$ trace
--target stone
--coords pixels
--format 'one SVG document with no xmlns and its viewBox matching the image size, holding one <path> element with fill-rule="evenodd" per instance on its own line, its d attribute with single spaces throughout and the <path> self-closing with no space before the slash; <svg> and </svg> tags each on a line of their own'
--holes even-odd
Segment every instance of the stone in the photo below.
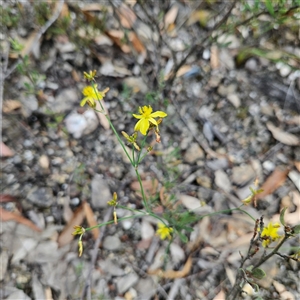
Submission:
<svg viewBox="0 0 300 300">
<path fill-rule="evenodd" d="M 234 167 L 232 169 L 232 175 L 231 177 L 232 183 L 238 186 L 243 186 L 247 184 L 252 181 L 254 181 L 256 174 L 252 166 L 248 165 L 244 165 L 240 166 Z"/>
<path fill-rule="evenodd" d="M 73 109 L 74 105 L 78 104 L 79 107 L 79 99 L 78 94 L 76 89 L 72 88 L 68 88 L 61 91 L 55 99 L 55 103 L 51 103 L 51 110 L 55 113 L 63 113 L 69 110 Z"/>
<path fill-rule="evenodd" d="M 37 187 L 33 187 L 29 192 L 27 196 L 27 200 L 38 207 L 43 208 L 48 208 L 50 207 L 54 204 L 55 200 L 54 202 L 53 192 L 51 188 L 43 187 L 39 188 Z"/>
<path fill-rule="evenodd" d="M 227 96 L 228 101 L 236 108 L 239 108 L 241 104 L 241 101 L 238 95 L 236 94 L 231 94 Z"/>
<path fill-rule="evenodd" d="M 227 192 L 230 192 L 232 188 L 231 185 L 231 183 L 229 179 L 227 174 L 222 170 L 217 170 L 215 173 L 215 183 L 218 187 Z"/>
<path fill-rule="evenodd" d="M 126 275 L 118 280 L 117 285 L 117 287 L 119 294 L 123 294 L 130 288 L 135 284 L 137 283 L 139 278 L 137 274 L 133 273 L 128 273 L 130 274 Z"/>
<path fill-rule="evenodd" d="M 116 236 L 108 236 L 104 238 L 103 244 L 103 248 L 109 250 L 115 250 L 119 249 L 119 248 L 121 244 L 121 243 L 120 239 Z"/>
<path fill-rule="evenodd" d="M 91 202 L 93 207 L 96 208 L 106 208 L 107 206 L 107 202 L 111 200 L 113 197 L 106 181 L 101 174 L 96 174 L 92 180 L 91 186 L 92 192 L 92 197 Z"/>
<path fill-rule="evenodd" d="M 184 156 L 184 160 L 189 163 L 195 163 L 196 161 L 204 158 L 204 153 L 203 151 L 197 143 L 192 143 L 188 148 Z"/>
</svg>

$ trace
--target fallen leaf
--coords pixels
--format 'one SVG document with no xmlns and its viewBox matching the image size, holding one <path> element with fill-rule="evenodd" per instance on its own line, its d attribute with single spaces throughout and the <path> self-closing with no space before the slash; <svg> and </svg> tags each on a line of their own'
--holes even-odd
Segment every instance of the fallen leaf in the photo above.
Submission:
<svg viewBox="0 0 300 300">
<path fill-rule="evenodd" d="M 69 11 L 68 5 L 65 3 L 63 3 L 62 8 L 60 13 L 59 18 L 67 18 L 69 15 L 70 14 Z M 60 4 L 60 2 L 58 1 L 55 6 L 54 11 L 58 11 L 57 10 Z"/>
<path fill-rule="evenodd" d="M 13 151 L 8 147 L 1 141 L 0 146 L 0 157 L 10 157 L 14 155 Z"/>
<path fill-rule="evenodd" d="M 277 167 L 273 172 L 267 179 L 261 187 L 260 189 L 264 190 L 260 193 L 256 195 L 256 199 L 258 200 L 263 198 L 268 195 L 271 194 L 281 186 L 285 181 L 289 172 L 289 169 L 286 167 Z"/>
<path fill-rule="evenodd" d="M 300 161 L 295 161 L 294 164 L 298 171 L 300 172 Z"/>
<path fill-rule="evenodd" d="M 75 82 L 80 82 L 81 80 L 81 78 L 78 72 L 74 69 L 71 71 L 72 77 L 73 78 Z"/>
<path fill-rule="evenodd" d="M 168 31 L 169 26 L 173 24 L 175 21 L 177 17 L 178 13 L 178 9 L 179 9 L 177 5 L 173 5 L 170 9 L 166 14 L 164 18 L 164 21 L 165 27 Z"/>
<path fill-rule="evenodd" d="M 3 107 L 2 111 L 5 113 L 9 113 L 14 111 L 22 107 L 22 106 L 21 102 L 20 102 L 16 100 L 7 100 L 3 102 Z"/>
<path fill-rule="evenodd" d="M 186 276 L 190 273 L 192 266 L 192 260 L 191 256 L 189 256 L 182 270 L 178 271 L 171 270 L 163 271 L 162 269 L 152 270 L 154 271 L 150 270 L 149 269 L 148 274 L 153 275 L 158 275 L 158 276 L 163 278 L 170 279 L 182 278 Z"/>
<path fill-rule="evenodd" d="M 124 32 L 123 32 L 119 30 L 107 30 L 109 31 L 105 31 L 105 32 L 112 41 L 125 53 L 130 53 L 131 51 L 130 47 L 123 42 L 124 38 Z"/>
<path fill-rule="evenodd" d="M 212 69 L 217 69 L 219 66 L 219 55 L 218 48 L 216 46 L 212 46 L 211 49 L 210 64 Z"/>
<path fill-rule="evenodd" d="M 296 146 L 300 144 L 300 140 L 296 135 L 286 132 L 279 128 L 274 126 L 271 122 L 267 122 L 266 127 L 267 125 L 268 130 L 271 131 L 272 134 L 274 138 L 275 139 L 280 142 L 286 145 L 292 146 Z"/>
<path fill-rule="evenodd" d="M 222 288 L 221 291 L 212 299 L 215 300 L 225 300 L 226 299 L 225 297 L 225 293 Z"/>
<path fill-rule="evenodd" d="M 144 58 L 146 57 L 146 49 L 138 37 L 134 32 L 130 32 L 129 35 L 129 39 L 133 46 L 135 50 L 139 53 L 143 54 Z"/>
<path fill-rule="evenodd" d="M 133 24 L 134 24 L 137 18 L 135 14 L 128 6 L 123 3 L 122 3 L 116 10 L 120 20 L 121 24 L 124 28 L 130 29 L 133 28 Z"/>
<path fill-rule="evenodd" d="M 39 32 L 36 30 L 29 35 L 29 36 L 25 42 L 25 45 L 20 54 L 23 57 L 29 54 L 34 46 L 35 46 L 34 44 L 35 42 L 40 43 L 41 41 L 41 39 L 36 41 L 36 37 L 38 36 Z"/>
<path fill-rule="evenodd" d="M 89 227 L 93 227 L 97 225 L 98 223 L 96 221 L 94 213 L 90 206 L 87 202 L 84 202 L 83 205 L 85 214 Z M 95 241 L 98 238 L 99 234 L 99 228 L 95 228 L 91 230 L 91 231 L 93 235 Z"/>
<path fill-rule="evenodd" d="M 17 202 L 17 198 L 11 195 L 7 194 L 0 194 L 0 203 L 13 202 Z"/>
<path fill-rule="evenodd" d="M 84 205 L 82 203 L 82 205 L 78 207 L 74 214 L 72 218 L 68 223 L 60 234 L 57 241 L 59 246 L 60 247 L 64 246 L 68 244 L 74 239 L 74 235 L 71 234 L 74 232 L 74 226 L 76 225 L 80 226 L 82 224 L 85 217 Z"/>
<path fill-rule="evenodd" d="M 81 11 L 85 12 L 88 11 L 102 11 L 104 7 L 102 4 L 96 3 L 89 3 L 91 4 L 83 5 L 85 6 L 81 8 Z"/>
<path fill-rule="evenodd" d="M 177 78 L 182 76 L 188 72 L 192 69 L 192 66 L 188 65 L 185 65 L 183 66 L 177 71 L 176 76 Z"/>
<path fill-rule="evenodd" d="M 20 215 L 13 212 L 8 211 L 0 207 L 0 217 L 1 221 L 5 222 L 10 221 L 14 221 L 16 222 L 24 225 L 27 226 L 35 231 L 40 232 L 41 230 L 41 229 L 37 227 L 34 223 Z"/>
</svg>

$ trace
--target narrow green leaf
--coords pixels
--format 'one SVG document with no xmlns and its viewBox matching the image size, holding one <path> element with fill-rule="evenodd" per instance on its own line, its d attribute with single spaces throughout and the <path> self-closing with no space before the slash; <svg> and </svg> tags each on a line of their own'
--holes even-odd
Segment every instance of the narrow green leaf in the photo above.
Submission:
<svg viewBox="0 0 300 300">
<path fill-rule="evenodd" d="M 254 268 L 256 269 L 253 269 L 251 273 L 253 274 L 251 275 L 257 279 L 261 279 L 265 277 L 266 275 L 266 274 L 263 270 L 259 268 Z"/>
<path fill-rule="evenodd" d="M 280 217 L 280 223 L 284 226 L 285 226 L 284 215 L 286 211 L 287 207 L 285 207 L 281 210 Z"/>
<path fill-rule="evenodd" d="M 188 241 L 188 240 L 187 236 L 183 234 L 180 232 L 178 232 L 178 234 L 180 238 L 180 239 L 183 243 L 187 243 Z"/>
<path fill-rule="evenodd" d="M 292 232 L 295 234 L 299 234 L 300 232 L 300 224 L 298 225 L 297 225 L 292 228 Z"/>
<path fill-rule="evenodd" d="M 266 0 L 265 4 L 267 9 L 272 16 L 274 16 L 274 9 L 272 4 L 272 0 Z"/>
</svg>

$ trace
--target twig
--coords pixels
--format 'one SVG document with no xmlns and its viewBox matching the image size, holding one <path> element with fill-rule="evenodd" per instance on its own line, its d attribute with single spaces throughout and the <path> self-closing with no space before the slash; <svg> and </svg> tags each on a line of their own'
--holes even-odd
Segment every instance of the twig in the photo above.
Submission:
<svg viewBox="0 0 300 300">
<path fill-rule="evenodd" d="M 221 156 L 219 155 L 209 147 L 207 141 L 206 143 L 205 139 L 201 139 L 198 134 L 194 133 L 194 130 L 190 127 L 188 122 L 186 118 L 182 115 L 180 111 L 179 106 L 175 98 L 176 97 L 170 97 L 170 99 L 172 102 L 180 118 L 185 125 L 189 130 L 194 139 L 204 151 L 212 157 L 217 157 Z"/>
<path fill-rule="evenodd" d="M 60 0 L 58 1 L 56 10 L 50 19 L 46 22 L 44 26 L 41 27 L 36 36 L 31 46 L 28 50 L 28 53 L 26 54 L 29 54 L 35 46 L 38 41 L 42 36 L 55 21 L 56 21 L 60 14 L 64 3 L 64 0 Z M 19 58 L 13 65 L 5 74 L 4 79 L 8 78 L 16 68 L 21 61 L 23 59 Z"/>
<path fill-rule="evenodd" d="M 200 43 L 197 43 L 191 47 L 190 51 L 187 54 L 181 61 L 174 69 L 169 79 L 167 80 L 166 85 L 172 86 L 174 80 L 179 69 L 184 65 L 187 60 L 197 49 L 199 51 L 205 48 L 205 43 L 211 36 L 213 32 L 219 28 L 222 24 L 226 22 L 231 13 L 231 12 L 235 5 L 237 1 L 238 0 L 235 0 L 228 11 L 224 16 L 211 30 L 207 32 L 206 36 L 202 39 Z"/>
<path fill-rule="evenodd" d="M 257 19 L 259 16 L 267 14 L 270 15 L 270 12 L 266 11 L 265 11 L 258 13 L 239 23 L 235 25 L 235 29 L 236 28 L 240 26 L 244 25 L 251 21 L 253 19 Z M 285 13 L 287 16 L 290 12 L 299 8 L 300 7 L 296 6 L 291 8 L 286 12 Z M 274 9 L 274 13 L 280 12 L 279 11 L 279 9 L 275 10 Z"/>
</svg>

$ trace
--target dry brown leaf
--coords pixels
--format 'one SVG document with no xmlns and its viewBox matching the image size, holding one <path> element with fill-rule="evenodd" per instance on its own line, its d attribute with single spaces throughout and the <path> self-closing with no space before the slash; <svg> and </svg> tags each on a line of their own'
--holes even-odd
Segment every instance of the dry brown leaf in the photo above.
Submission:
<svg viewBox="0 0 300 300">
<path fill-rule="evenodd" d="M 163 278 L 170 279 L 182 278 L 186 276 L 190 273 L 192 266 L 192 260 L 191 256 L 189 256 L 182 270 L 178 271 L 170 270 L 164 271 L 161 269 L 151 271 L 150 269 L 148 272 L 148 274 L 153 275 L 157 275 Z"/>
<path fill-rule="evenodd" d="M 0 146 L 0 157 L 10 157 L 14 155 L 13 151 L 8 147 L 1 141 Z"/>
<path fill-rule="evenodd" d="M 60 13 L 59 18 L 65 18 L 69 16 L 69 9 L 67 4 L 65 3 L 63 3 L 62 8 Z M 57 11 L 58 6 L 60 6 L 60 2 L 58 1 L 57 1 L 55 6 L 54 11 Z"/>
<path fill-rule="evenodd" d="M 173 5 L 170 9 L 166 14 L 164 18 L 165 29 L 167 29 L 168 31 L 169 26 L 173 24 L 175 21 L 177 17 L 178 13 L 178 9 L 179 9 L 177 5 Z"/>
<path fill-rule="evenodd" d="M 22 107 L 22 106 L 21 102 L 20 102 L 16 100 L 7 100 L 3 102 L 3 107 L 2 111 L 5 113 L 9 113 L 18 109 Z"/>
<path fill-rule="evenodd" d="M 23 57 L 28 54 L 29 54 L 32 49 L 33 45 L 35 41 L 36 37 L 36 36 L 40 33 L 36 30 L 32 32 L 29 36 L 25 42 L 25 45 L 20 54 Z M 37 41 L 38 43 L 41 41 Z"/>
<path fill-rule="evenodd" d="M 225 300 L 226 298 L 225 297 L 225 293 L 221 288 L 221 291 L 212 299 L 215 300 Z"/>
<path fill-rule="evenodd" d="M 37 227 L 34 223 L 20 215 L 17 214 L 6 210 L 0 207 L 0 217 L 1 221 L 5 222 L 10 221 L 14 221 L 18 223 L 22 224 L 30 228 L 35 231 L 40 232 L 41 230 L 41 229 Z"/>
<path fill-rule="evenodd" d="M 267 179 L 261 187 L 262 190 L 264 190 L 260 193 L 256 195 L 256 199 L 258 200 L 263 198 L 268 195 L 271 194 L 282 185 L 285 181 L 289 172 L 289 169 L 286 167 L 277 167 Z"/>
<path fill-rule="evenodd" d="M 94 213 L 91 208 L 90 205 L 86 202 L 83 203 L 86 218 L 88 223 L 89 227 L 93 227 L 97 225 L 98 223 L 96 221 Z M 98 238 L 99 234 L 99 228 L 95 228 L 90 232 L 92 232 L 94 240 L 96 240 Z"/>
<path fill-rule="evenodd" d="M 267 122 L 266 127 L 267 125 L 268 130 L 271 131 L 272 134 L 274 138 L 275 139 L 280 142 L 286 145 L 292 146 L 296 146 L 300 144 L 300 140 L 296 135 L 286 132 L 279 128 L 274 126 L 271 122 Z"/>
<path fill-rule="evenodd" d="M 210 63 L 212 69 L 216 69 L 219 68 L 219 55 L 218 48 L 216 46 L 212 46 L 211 48 L 211 52 Z"/>
<path fill-rule="evenodd" d="M 98 112 L 97 113 L 98 117 L 101 125 L 102 125 L 104 129 L 108 130 L 110 127 L 110 125 L 104 113 Z M 102 111 L 102 108 L 98 100 L 96 103 L 96 108 L 98 111 Z M 101 100 L 102 105 L 104 108 L 106 114 L 108 114 L 108 111 L 107 111 L 104 99 Z"/>
<path fill-rule="evenodd" d="M 73 78 L 75 82 L 80 82 L 81 81 L 81 77 L 78 72 L 74 69 L 71 71 L 72 77 Z"/>
<path fill-rule="evenodd" d="M 188 65 L 185 65 L 183 66 L 177 71 L 176 76 L 177 78 L 182 76 L 191 70 L 192 66 Z"/>
<path fill-rule="evenodd" d="M 98 3 L 89 3 L 91 4 L 83 5 L 85 6 L 81 8 L 81 11 L 85 12 L 88 11 L 102 11 L 104 7 L 104 6 Z"/>
<path fill-rule="evenodd" d="M 74 214 L 72 218 L 68 223 L 60 234 L 57 241 L 59 246 L 60 247 L 64 246 L 70 243 L 74 238 L 74 237 L 72 234 L 74 230 L 74 226 L 76 225 L 80 226 L 82 223 L 85 217 L 85 213 L 83 203 L 82 205 L 78 207 Z"/>
<path fill-rule="evenodd" d="M 300 161 L 295 161 L 294 164 L 298 171 L 300 172 Z"/>
<path fill-rule="evenodd" d="M 108 36 L 116 45 L 120 47 L 121 50 L 125 53 L 130 53 L 131 51 L 130 47 L 129 46 L 124 44 L 123 42 L 124 36 L 124 32 L 123 32 L 119 30 L 107 30 L 109 31 L 105 31 L 105 32 Z"/>
<path fill-rule="evenodd" d="M 46 287 L 45 290 L 45 299 L 48 300 L 53 300 L 52 291 L 50 287 Z"/>
<path fill-rule="evenodd" d="M 133 24 L 134 24 L 137 18 L 135 14 L 128 6 L 123 3 L 122 3 L 118 9 L 117 7 L 117 13 L 119 17 L 121 23 L 123 27 L 129 29 L 133 28 Z"/>
<path fill-rule="evenodd" d="M 13 202 L 17 202 L 17 198 L 14 196 L 7 194 L 0 194 L 0 203 Z"/>
<path fill-rule="evenodd" d="M 143 54 L 144 57 L 146 57 L 146 49 L 138 37 L 134 32 L 131 32 L 129 35 L 129 39 L 133 46 L 135 50 L 139 53 Z"/>
</svg>

